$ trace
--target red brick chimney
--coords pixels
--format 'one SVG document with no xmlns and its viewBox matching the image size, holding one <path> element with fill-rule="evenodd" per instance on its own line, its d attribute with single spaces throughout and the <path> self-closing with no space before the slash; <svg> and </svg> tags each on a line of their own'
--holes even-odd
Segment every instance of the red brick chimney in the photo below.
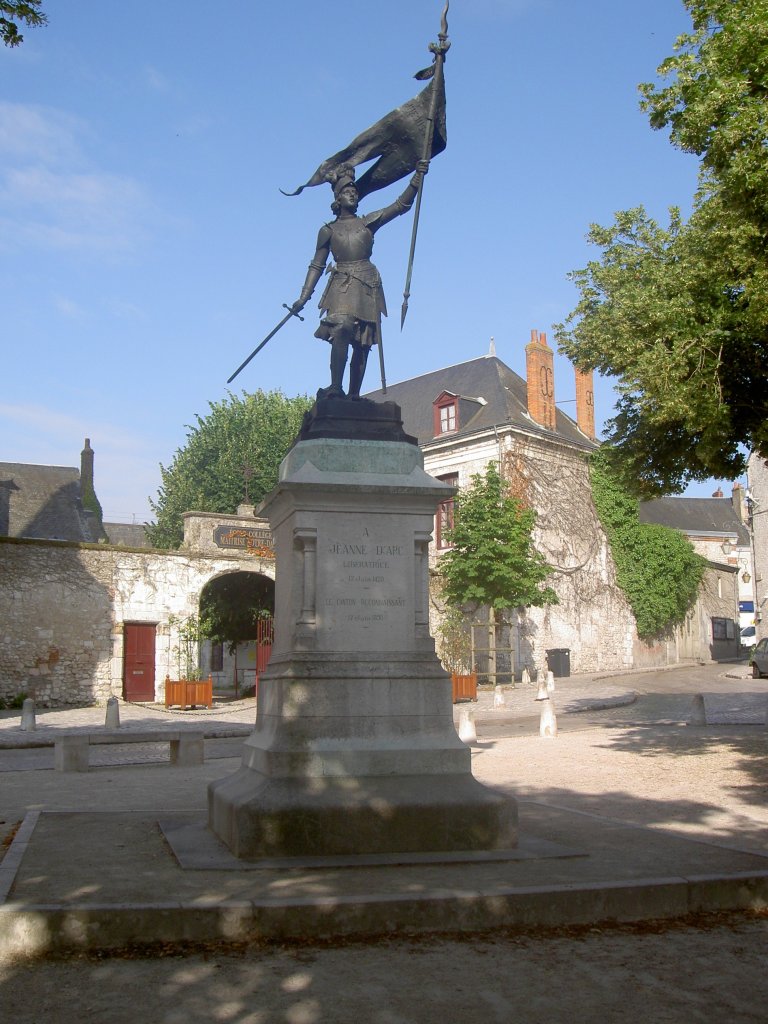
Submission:
<svg viewBox="0 0 768 1024">
<path fill-rule="evenodd" d="M 591 439 L 595 439 L 594 385 L 592 370 L 585 371 L 575 368 L 576 402 L 577 423 L 580 430 Z"/>
<path fill-rule="evenodd" d="M 526 347 L 527 390 L 528 412 L 533 420 L 547 429 L 555 430 L 554 358 L 553 351 L 548 347 L 546 334 L 533 329 L 531 333 L 531 341 Z"/>
</svg>

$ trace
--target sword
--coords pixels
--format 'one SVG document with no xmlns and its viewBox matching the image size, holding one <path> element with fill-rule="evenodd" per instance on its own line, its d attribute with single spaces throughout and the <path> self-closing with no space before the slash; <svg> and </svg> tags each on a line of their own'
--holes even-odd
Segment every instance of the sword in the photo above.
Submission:
<svg viewBox="0 0 768 1024">
<path fill-rule="evenodd" d="M 304 318 L 298 312 L 294 313 L 291 308 L 287 304 L 283 303 L 283 308 L 288 309 L 288 313 L 273 329 L 253 351 L 227 380 L 227 384 L 230 384 L 255 356 L 287 322 L 293 315 L 303 322 Z"/>
</svg>

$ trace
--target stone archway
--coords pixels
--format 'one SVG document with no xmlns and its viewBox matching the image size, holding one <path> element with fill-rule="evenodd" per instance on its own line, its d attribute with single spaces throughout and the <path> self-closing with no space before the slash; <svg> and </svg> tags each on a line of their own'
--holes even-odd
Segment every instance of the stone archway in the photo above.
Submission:
<svg viewBox="0 0 768 1024">
<path fill-rule="evenodd" d="M 235 696 L 247 695 L 254 689 L 271 653 L 271 640 L 274 609 L 274 579 L 264 574 L 252 571 L 239 570 L 215 576 L 205 584 L 200 594 L 199 605 L 201 622 L 215 622 L 217 640 L 205 642 L 201 652 L 204 674 L 212 674 L 216 691 L 232 691 Z"/>
</svg>

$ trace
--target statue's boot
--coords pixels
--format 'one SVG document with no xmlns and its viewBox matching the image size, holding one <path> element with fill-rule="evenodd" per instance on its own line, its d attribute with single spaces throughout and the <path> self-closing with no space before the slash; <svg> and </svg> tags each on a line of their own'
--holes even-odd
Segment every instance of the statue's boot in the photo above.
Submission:
<svg viewBox="0 0 768 1024">
<path fill-rule="evenodd" d="M 368 346 L 354 346 L 350 363 L 349 386 L 349 397 L 353 399 L 359 399 L 367 362 L 369 351 Z"/>
<path fill-rule="evenodd" d="M 343 376 L 347 361 L 348 350 L 348 346 L 346 341 L 339 338 L 334 338 L 331 343 L 332 347 L 331 352 L 330 368 L 331 372 L 331 384 L 326 393 L 329 397 L 336 396 L 344 396 L 343 385 Z"/>
</svg>

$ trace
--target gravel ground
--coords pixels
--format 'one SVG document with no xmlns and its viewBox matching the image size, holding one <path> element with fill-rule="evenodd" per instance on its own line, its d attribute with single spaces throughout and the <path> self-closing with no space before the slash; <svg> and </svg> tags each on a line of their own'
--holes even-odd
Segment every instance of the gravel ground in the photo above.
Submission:
<svg viewBox="0 0 768 1024">
<path fill-rule="evenodd" d="M 144 956 L 139 949 L 115 958 L 77 958 L 28 964 L 0 963 L 1 1019 L 23 1024 L 53 1019 L 59 1024 L 134 1024 L 195 1024 L 202 1021 L 229 1024 L 463 1024 L 524 1021 L 528 1024 L 669 1024 L 768 1021 L 768 913 L 711 915 L 696 920 L 521 935 L 501 934 L 317 946 L 190 950 L 168 949 L 165 956 Z M 768 849 L 768 737 L 764 725 L 686 726 L 692 701 L 688 694 L 654 693 L 650 687 L 632 706 L 561 718 L 563 729 L 555 740 L 541 740 L 534 721 L 485 728 L 473 750 L 473 769 L 478 778 L 511 786 L 524 798 L 765 854 Z M 34 770 L 29 769 L 29 801 L 34 801 Z"/>
<path fill-rule="evenodd" d="M 132 1024 L 137 1020 L 158 1024 L 331 1024 L 507 1024 L 519 1020 L 532 1024 L 612 1024 L 765 1023 L 768 1000 L 768 973 L 765 969 L 768 917 L 723 916 L 688 926 L 628 928 L 530 936 L 423 940 L 322 947 L 245 948 L 231 954 L 215 950 L 155 958 L 81 959 L 17 966 L 0 963 L 0 998 L 4 1019 L 24 1024 L 51 1019 L 58 1024 Z"/>
</svg>

